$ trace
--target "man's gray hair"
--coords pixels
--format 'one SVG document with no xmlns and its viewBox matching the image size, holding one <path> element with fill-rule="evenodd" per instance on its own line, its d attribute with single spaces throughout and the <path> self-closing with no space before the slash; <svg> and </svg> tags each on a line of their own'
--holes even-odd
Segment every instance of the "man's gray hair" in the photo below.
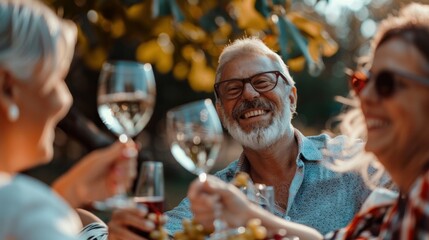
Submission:
<svg viewBox="0 0 429 240">
<path fill-rule="evenodd" d="M 232 60 L 240 57 L 245 54 L 258 54 L 262 56 L 266 56 L 273 60 L 280 67 L 280 71 L 284 74 L 288 82 L 292 86 L 296 85 L 294 81 L 290 75 L 286 65 L 280 56 L 263 43 L 263 41 L 255 37 L 245 37 L 247 38 L 238 39 L 233 42 L 229 45 L 224 48 L 219 58 L 218 65 L 216 72 L 216 82 L 220 82 L 222 72 L 225 65 Z"/>
<path fill-rule="evenodd" d="M 17 78 L 21 80 L 28 81 L 34 76 L 36 69 L 39 77 L 47 78 L 53 73 L 57 71 L 62 70 L 70 64 L 73 54 L 73 47 L 76 42 L 76 35 L 77 31 L 75 25 L 70 21 L 63 20 L 57 16 L 52 10 L 39 1 L 29 0 L 1 0 L 0 5 L 0 67 L 8 70 Z"/>
</svg>

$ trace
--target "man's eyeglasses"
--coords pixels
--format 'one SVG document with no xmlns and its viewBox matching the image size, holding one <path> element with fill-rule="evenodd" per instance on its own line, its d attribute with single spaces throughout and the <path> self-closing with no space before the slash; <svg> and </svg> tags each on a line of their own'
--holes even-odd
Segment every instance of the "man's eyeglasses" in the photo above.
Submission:
<svg viewBox="0 0 429 240">
<path fill-rule="evenodd" d="M 353 73 L 350 79 L 350 83 L 351 87 L 358 96 L 367 85 L 372 78 L 375 82 L 375 89 L 379 97 L 388 98 L 392 96 L 398 88 L 398 82 L 396 78 L 398 76 L 421 83 L 422 84 L 429 86 L 429 79 L 407 72 L 400 71 L 382 70 L 376 75 L 372 76 L 372 74 L 368 72 L 361 71 L 357 71 Z"/>
<path fill-rule="evenodd" d="M 282 73 L 278 71 L 268 71 L 266 72 L 262 72 L 254 75 L 248 78 L 240 79 L 232 79 L 219 82 L 214 85 L 215 90 L 217 98 L 223 98 L 229 100 L 238 98 L 242 94 L 244 87 L 245 83 L 250 83 L 254 90 L 258 92 L 258 93 L 262 93 L 270 91 L 276 87 L 279 76 L 288 84 L 286 77 Z"/>
</svg>

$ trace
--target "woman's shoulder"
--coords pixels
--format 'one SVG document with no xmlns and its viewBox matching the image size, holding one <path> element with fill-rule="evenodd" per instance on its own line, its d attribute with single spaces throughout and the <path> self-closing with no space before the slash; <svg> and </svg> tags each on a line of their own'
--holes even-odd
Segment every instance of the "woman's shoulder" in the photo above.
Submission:
<svg viewBox="0 0 429 240">
<path fill-rule="evenodd" d="M 32 178 L 23 175 L 9 176 L 0 172 L 0 206 L 2 206 L 0 217 L 0 233 L 8 232 L 13 235 L 18 233 L 18 235 L 30 232 L 36 236 L 45 232 L 52 232 L 53 235 L 64 237 L 64 239 L 69 239 L 64 236 L 73 237 L 79 232 L 81 225 L 77 214 L 56 194 L 46 185 Z M 26 239 L 17 237 L 17 239 Z M 2 240 L 4 236 L 0 236 Z"/>
<path fill-rule="evenodd" d="M 0 193 L 1 197 L 0 200 L 3 204 L 12 203 L 15 205 L 21 205 L 32 204 L 43 201 L 49 204 L 54 204 L 53 207 L 57 206 L 63 208 L 68 208 L 67 204 L 61 199 L 45 184 L 33 178 L 23 175 L 18 175 L 8 178 L 6 181 L 3 173 L 1 178 L 2 178 L 0 186 Z"/>
</svg>

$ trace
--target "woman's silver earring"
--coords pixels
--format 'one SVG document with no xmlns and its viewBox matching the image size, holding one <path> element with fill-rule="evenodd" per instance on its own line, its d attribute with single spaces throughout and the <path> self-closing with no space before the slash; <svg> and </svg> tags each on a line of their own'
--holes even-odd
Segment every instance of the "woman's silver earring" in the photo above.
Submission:
<svg viewBox="0 0 429 240">
<path fill-rule="evenodd" d="M 16 104 L 12 103 L 12 105 L 11 103 L 8 109 L 8 118 L 11 122 L 15 122 L 19 117 L 20 113 L 18 106 Z"/>
</svg>

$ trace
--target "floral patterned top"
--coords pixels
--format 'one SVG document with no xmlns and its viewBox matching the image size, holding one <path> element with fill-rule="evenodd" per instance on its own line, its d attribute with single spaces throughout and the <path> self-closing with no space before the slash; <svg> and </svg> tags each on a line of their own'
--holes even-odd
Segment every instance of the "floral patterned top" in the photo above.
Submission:
<svg viewBox="0 0 429 240">
<path fill-rule="evenodd" d="M 345 240 L 354 239 L 367 240 L 371 239 L 408 240 L 414 239 L 418 240 L 423 239 L 429 239 L 429 169 L 425 174 L 418 178 L 413 185 L 410 192 L 406 195 L 399 196 L 395 199 L 374 205 L 361 210 L 348 226 L 344 228 L 326 235 L 325 239 L 337 239 Z M 371 197 L 369 197 L 368 201 L 371 201 Z"/>
</svg>

